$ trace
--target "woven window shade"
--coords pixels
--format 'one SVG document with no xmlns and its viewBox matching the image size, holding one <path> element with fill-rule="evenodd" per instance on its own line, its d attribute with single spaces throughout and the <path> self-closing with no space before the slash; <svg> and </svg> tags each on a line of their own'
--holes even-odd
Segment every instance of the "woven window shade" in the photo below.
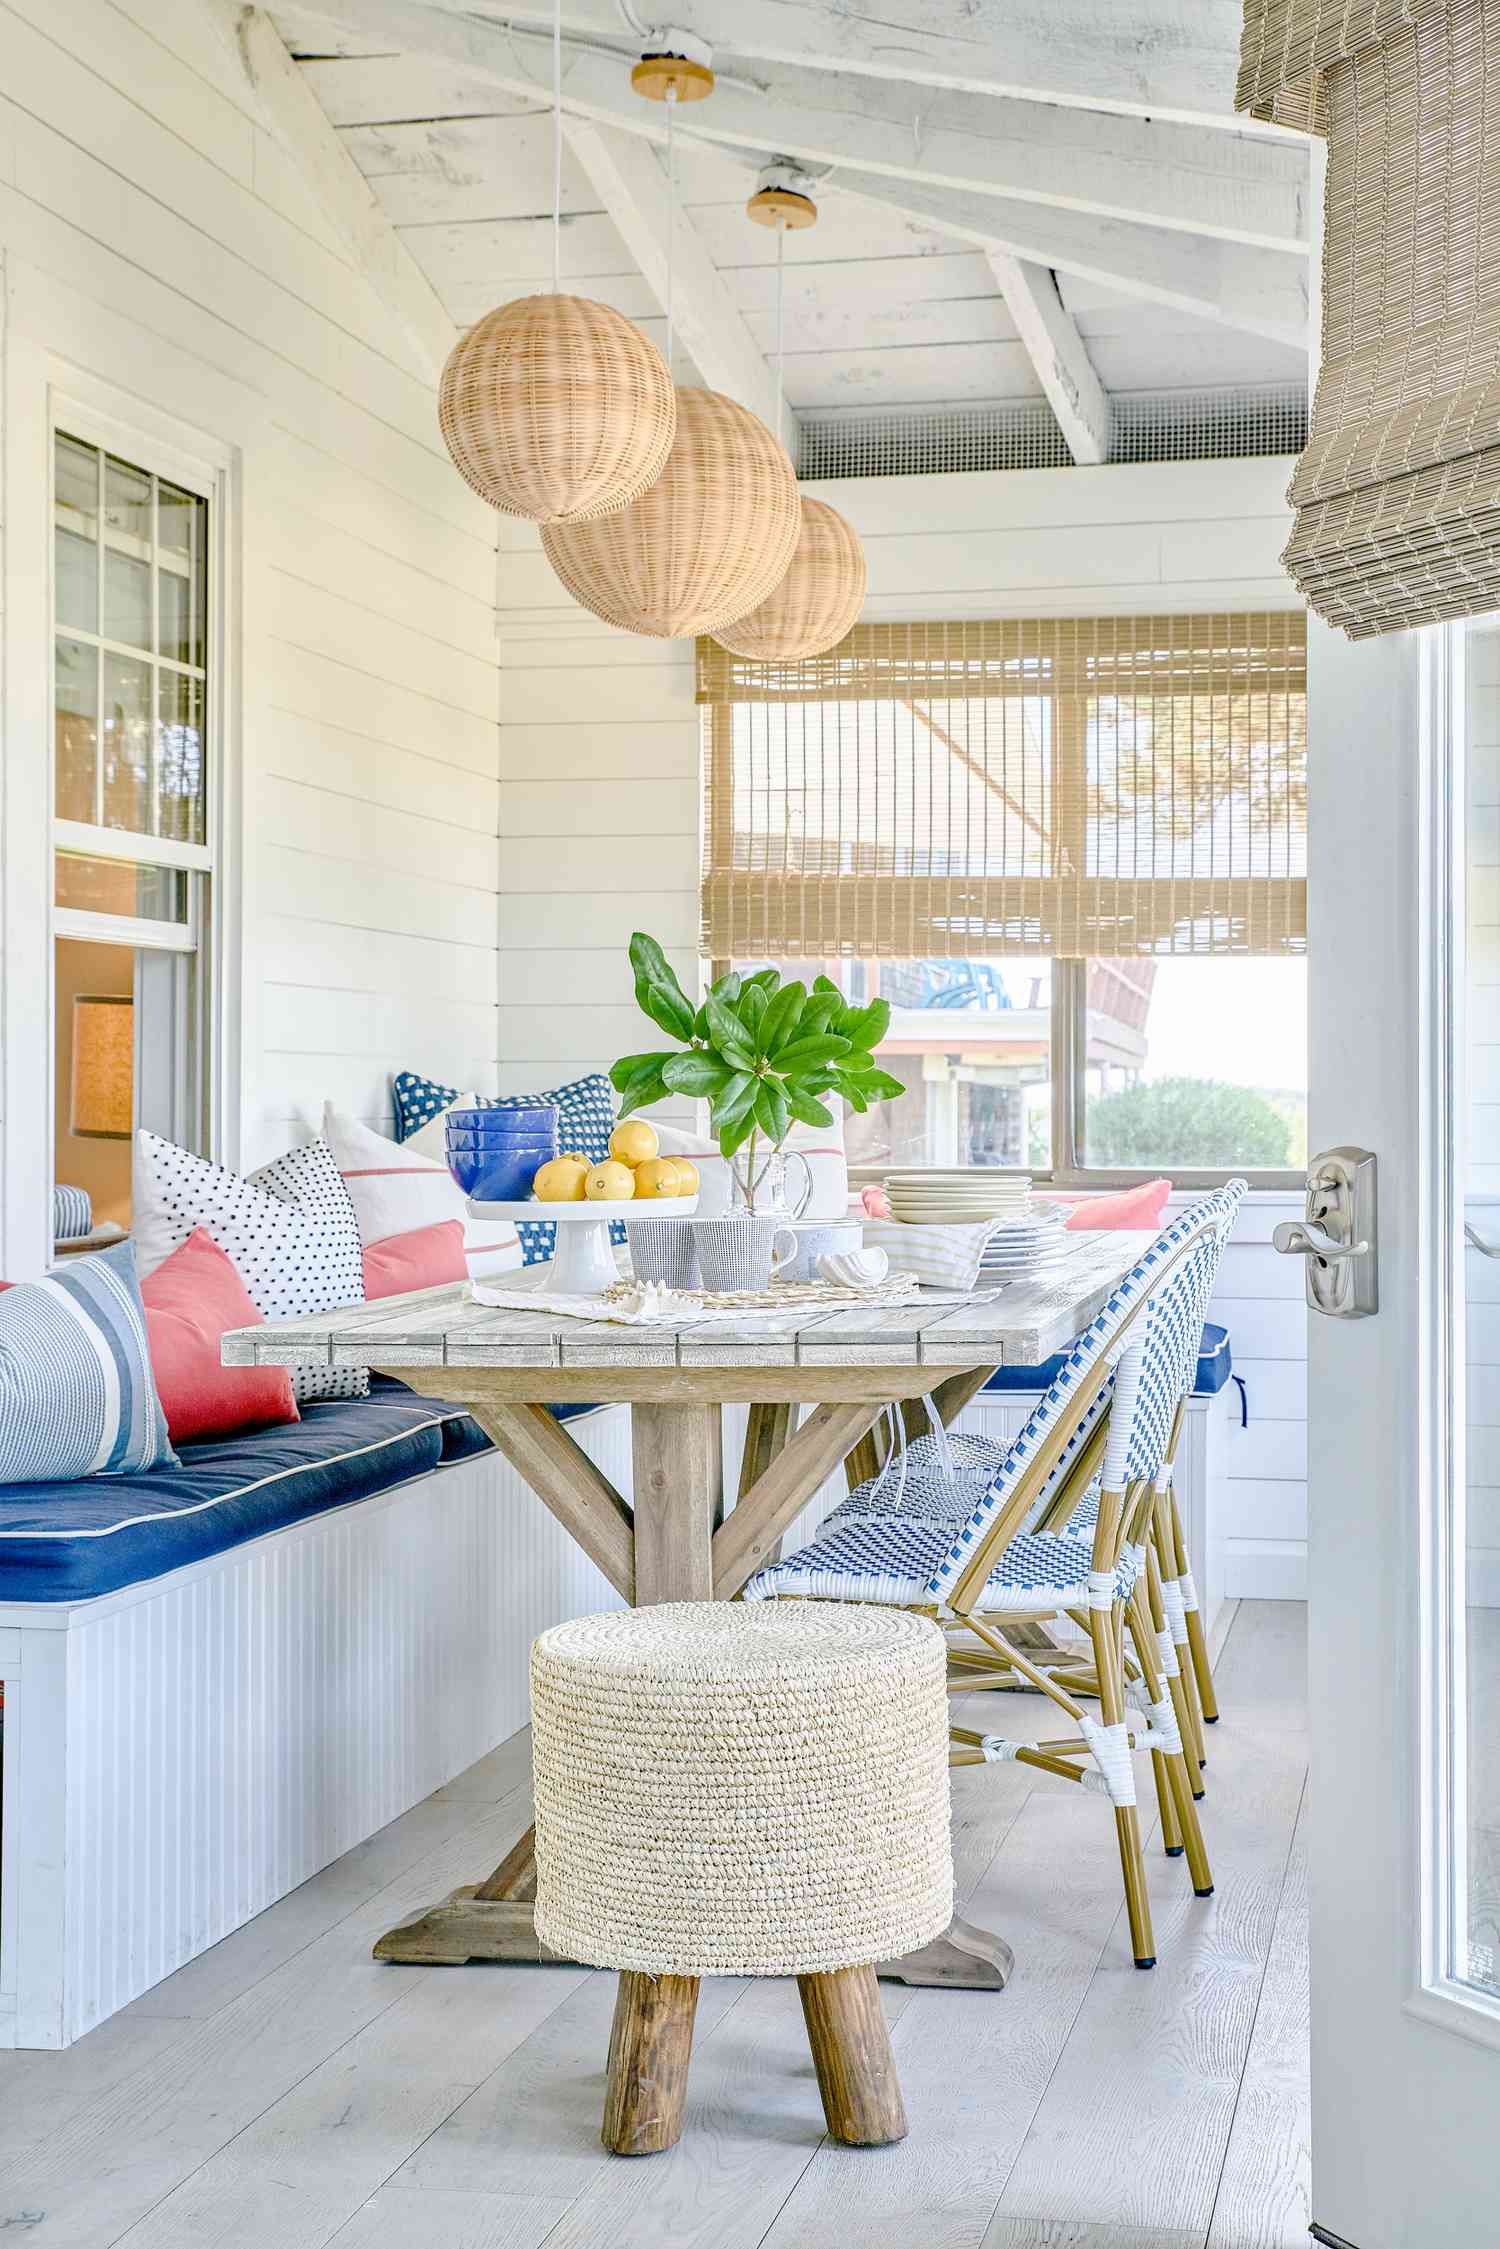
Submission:
<svg viewBox="0 0 1500 2249">
<path fill-rule="evenodd" d="M 698 642 L 698 699 L 706 708 L 703 951 L 708 958 L 918 957 L 960 955 L 1288 954 L 1305 949 L 1306 660 L 1304 615 L 1296 613 L 858 626 L 829 654 L 785 665 L 739 658 L 709 639 Z"/>
<path fill-rule="evenodd" d="M 1328 139 L 1321 368 L 1308 439 L 1289 493 L 1299 513 L 1283 560 L 1316 612 L 1356 638 L 1500 607 L 1500 91 L 1500 0 L 1247 0 L 1238 106 L 1262 117 L 1323 131 Z"/>
</svg>

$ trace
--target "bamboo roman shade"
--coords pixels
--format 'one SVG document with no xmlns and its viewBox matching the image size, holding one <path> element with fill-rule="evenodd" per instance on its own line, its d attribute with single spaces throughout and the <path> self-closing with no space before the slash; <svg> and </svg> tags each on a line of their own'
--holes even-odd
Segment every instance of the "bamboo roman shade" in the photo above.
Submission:
<svg viewBox="0 0 1500 2249">
<path fill-rule="evenodd" d="M 1500 0 L 1247 0 L 1237 105 L 1257 116 L 1326 133 L 1328 143 L 1321 368 L 1308 441 L 1290 487 L 1298 518 L 1283 560 L 1316 612 L 1356 638 L 1500 606 Z"/>
<path fill-rule="evenodd" d="M 1305 618 L 1300 612 L 863 626 L 824 656 L 782 665 L 737 657 L 709 639 L 698 642 L 698 698 L 707 710 L 702 951 L 714 959 L 993 955 L 1286 954 L 1305 949 Z"/>
</svg>

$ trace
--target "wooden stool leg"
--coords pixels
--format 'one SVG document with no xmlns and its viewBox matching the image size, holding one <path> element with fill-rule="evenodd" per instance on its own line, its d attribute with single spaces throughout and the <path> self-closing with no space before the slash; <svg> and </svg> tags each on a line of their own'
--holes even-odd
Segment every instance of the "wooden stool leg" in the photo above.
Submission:
<svg viewBox="0 0 1500 2249">
<path fill-rule="evenodd" d="M 698 1977 L 670 1975 L 657 1977 L 621 1971 L 611 2033 L 602 2141 L 615 2154 L 633 2156 L 662 2152 L 674 2145 L 680 2136 L 699 1985 Z"/>
<path fill-rule="evenodd" d="M 873 1967 L 861 1966 L 797 1978 L 829 2135 L 845 2144 L 871 2146 L 890 2144 L 905 2137 L 908 2126 Z"/>
</svg>

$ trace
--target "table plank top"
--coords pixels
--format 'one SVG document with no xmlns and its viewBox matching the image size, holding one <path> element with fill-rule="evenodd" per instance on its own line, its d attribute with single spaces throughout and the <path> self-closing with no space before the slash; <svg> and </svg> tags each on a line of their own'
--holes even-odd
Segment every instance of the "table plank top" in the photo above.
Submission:
<svg viewBox="0 0 1500 2249">
<path fill-rule="evenodd" d="M 1076 1249 L 1044 1276 L 956 1302 L 921 1295 L 905 1305 L 833 1310 L 790 1307 L 781 1321 L 709 1322 L 693 1316 L 647 1328 L 617 1322 L 580 1320 L 550 1311 L 490 1307 L 474 1302 L 466 1282 L 231 1331 L 222 1338 L 225 1365 L 362 1364 L 396 1372 L 430 1369 L 588 1370 L 718 1369 L 1034 1366 L 1064 1347 L 1091 1320 L 1155 1236 L 1147 1230 L 1080 1232 Z M 547 1268 L 500 1277 L 502 1286 L 541 1290 Z"/>
</svg>

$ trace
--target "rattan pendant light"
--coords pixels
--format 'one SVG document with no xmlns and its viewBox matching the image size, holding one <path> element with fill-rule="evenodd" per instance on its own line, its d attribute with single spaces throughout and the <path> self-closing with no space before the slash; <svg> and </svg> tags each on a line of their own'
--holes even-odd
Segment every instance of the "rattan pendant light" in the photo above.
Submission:
<svg viewBox="0 0 1500 2249">
<path fill-rule="evenodd" d="M 676 396 L 667 364 L 648 338 L 610 306 L 560 292 L 561 113 L 560 0 L 554 12 L 554 210 L 552 291 L 511 301 L 482 318 L 454 346 L 441 376 L 438 419 L 452 461 L 471 488 L 502 512 L 546 524 L 589 521 L 625 507 L 660 476 L 675 437 Z"/>
<path fill-rule="evenodd" d="M 825 653 L 843 639 L 858 619 L 867 587 L 867 566 L 859 538 L 842 516 L 824 502 L 805 497 L 800 500 L 800 532 L 789 567 L 780 581 L 760 604 L 713 635 L 729 652 L 761 662 L 796 661 Z M 818 213 L 806 178 L 786 166 L 769 167 L 746 207 L 750 218 L 777 229 L 777 400 L 779 425 L 784 362 L 784 248 L 786 231 L 815 225 Z"/>
<path fill-rule="evenodd" d="M 677 638 L 711 632 L 760 603 L 786 573 L 797 545 L 800 523 L 798 484 L 786 453 L 760 419 L 722 394 L 689 388 L 678 391 L 677 435 L 665 468 L 657 482 L 626 509 L 592 522 L 547 525 L 542 531 L 543 547 L 558 577 L 579 602 L 602 620 L 646 637 Z"/>
<path fill-rule="evenodd" d="M 782 445 L 756 416 L 725 395 L 691 388 L 677 391 L 677 430 L 666 465 L 656 483 L 620 511 L 590 522 L 554 523 L 543 527 L 543 548 L 562 583 L 583 606 L 608 623 L 647 637 L 679 638 L 708 633 L 758 605 L 787 572 L 801 528 L 796 474 Z M 672 117 L 679 92 L 669 80 L 661 96 L 667 103 L 669 234 L 667 306 L 669 366 L 673 332 L 671 232 L 675 230 L 675 160 Z"/>
</svg>

